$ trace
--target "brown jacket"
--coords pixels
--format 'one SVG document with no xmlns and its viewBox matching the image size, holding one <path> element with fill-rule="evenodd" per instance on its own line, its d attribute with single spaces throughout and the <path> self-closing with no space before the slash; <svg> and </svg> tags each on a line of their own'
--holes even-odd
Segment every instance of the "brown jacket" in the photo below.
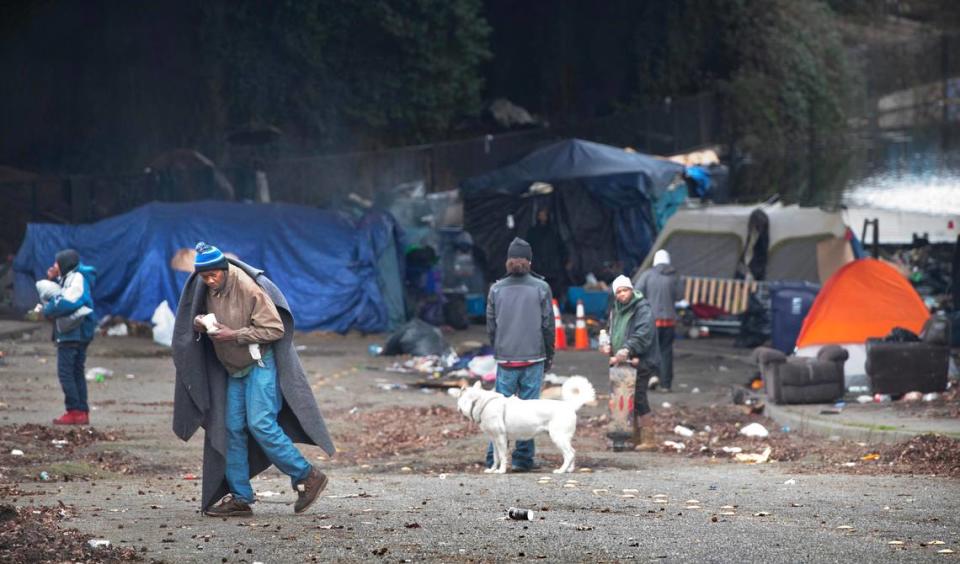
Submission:
<svg viewBox="0 0 960 564">
<path fill-rule="evenodd" d="M 215 315 L 219 323 L 237 331 L 237 342 L 220 342 L 212 340 L 216 356 L 231 375 L 251 365 L 254 361 L 248 350 L 248 345 L 253 343 L 266 344 L 282 339 L 284 332 L 284 326 L 276 306 L 262 288 L 248 274 L 231 264 L 228 269 L 223 287 L 217 291 L 208 288 L 206 304 L 208 312 Z"/>
</svg>

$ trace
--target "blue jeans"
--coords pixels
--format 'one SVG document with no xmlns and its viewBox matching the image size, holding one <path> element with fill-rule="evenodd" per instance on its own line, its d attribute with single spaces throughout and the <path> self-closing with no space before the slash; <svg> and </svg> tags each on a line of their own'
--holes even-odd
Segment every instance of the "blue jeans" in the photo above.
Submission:
<svg viewBox="0 0 960 564">
<path fill-rule="evenodd" d="M 67 410 L 76 410 L 88 412 L 89 408 L 87 401 L 87 386 L 85 378 L 85 367 L 86 353 L 89 343 L 78 343 L 59 344 L 57 348 L 57 373 L 65 398 L 65 406 Z"/>
<path fill-rule="evenodd" d="M 522 399 L 539 399 L 544 375 L 544 362 L 539 362 L 529 366 L 518 368 L 507 368 L 498 364 L 495 390 L 507 397 L 515 395 Z M 535 450 L 534 439 L 515 441 L 515 446 L 512 454 L 511 467 L 520 470 L 528 470 L 533 467 Z M 493 466 L 493 446 L 491 442 L 486 455 L 486 464 L 488 468 Z"/>
<path fill-rule="evenodd" d="M 311 466 L 278 424 L 277 417 L 283 403 L 277 380 L 277 371 L 273 352 L 269 351 L 262 357 L 264 367 L 255 366 L 249 374 L 240 378 L 230 377 L 227 392 L 226 419 L 227 437 L 226 478 L 231 492 L 237 500 L 252 504 L 255 499 L 249 479 L 250 475 L 247 446 L 250 434 L 264 452 L 272 464 L 290 477 L 293 486 L 308 476 Z"/>
</svg>

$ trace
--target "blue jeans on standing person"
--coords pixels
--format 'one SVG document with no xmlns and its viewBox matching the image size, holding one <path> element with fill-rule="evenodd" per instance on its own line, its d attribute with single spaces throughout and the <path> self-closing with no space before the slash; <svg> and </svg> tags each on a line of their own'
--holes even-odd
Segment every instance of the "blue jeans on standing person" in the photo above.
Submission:
<svg viewBox="0 0 960 564">
<path fill-rule="evenodd" d="M 539 399 L 544 375 L 544 362 L 538 362 L 528 366 L 516 368 L 506 368 L 498 364 L 495 390 L 507 397 L 515 395 L 522 399 Z M 516 470 L 531 470 L 534 465 L 535 444 L 533 439 L 516 441 L 512 455 L 511 467 Z M 489 468 L 493 466 L 493 446 L 491 442 L 486 455 L 486 466 Z"/>
<path fill-rule="evenodd" d="M 88 342 L 68 342 L 57 345 L 57 373 L 64 394 L 66 411 L 77 410 L 89 413 L 89 407 L 87 401 L 87 386 L 85 378 L 85 364 Z"/>
<path fill-rule="evenodd" d="M 283 398 L 278 385 L 275 359 L 272 350 L 262 356 L 263 366 L 255 365 L 247 376 L 229 378 L 227 394 L 226 413 L 227 442 L 226 479 L 231 492 L 237 500 L 253 504 L 255 497 L 249 480 L 250 474 L 248 459 L 248 430 L 272 464 L 290 477 L 293 485 L 309 476 L 311 466 L 299 451 L 277 422 L 277 417 L 283 403 Z"/>
</svg>

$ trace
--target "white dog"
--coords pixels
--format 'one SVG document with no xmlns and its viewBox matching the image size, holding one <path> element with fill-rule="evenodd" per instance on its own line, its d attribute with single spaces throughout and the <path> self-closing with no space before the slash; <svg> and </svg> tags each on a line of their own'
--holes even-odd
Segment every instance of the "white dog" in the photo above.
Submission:
<svg viewBox="0 0 960 564">
<path fill-rule="evenodd" d="M 562 384 L 562 400 L 523 400 L 515 396 L 507 397 L 494 391 L 483 390 L 479 381 L 474 386 L 463 389 L 458 400 L 458 411 L 467 418 L 477 423 L 494 445 L 494 462 L 492 467 L 484 471 L 487 473 L 506 473 L 509 458 L 508 441 L 532 439 L 538 433 L 547 431 L 552 441 L 563 454 L 563 463 L 554 473 L 573 472 L 575 452 L 571 444 L 577 425 L 577 411 L 582 405 L 595 400 L 595 390 L 586 378 L 575 375 Z"/>
</svg>

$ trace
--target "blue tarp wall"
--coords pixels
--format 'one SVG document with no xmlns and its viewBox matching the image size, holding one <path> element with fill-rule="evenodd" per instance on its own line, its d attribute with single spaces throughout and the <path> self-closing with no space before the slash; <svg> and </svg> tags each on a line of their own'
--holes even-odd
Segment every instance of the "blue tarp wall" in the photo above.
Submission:
<svg viewBox="0 0 960 564">
<path fill-rule="evenodd" d="M 390 308 L 381 288 L 385 284 L 400 284 L 400 273 L 379 273 L 378 266 L 385 253 L 395 252 L 394 225 L 389 214 L 370 215 L 357 224 L 339 214 L 314 208 L 287 204 L 251 204 L 206 201 L 187 203 L 152 203 L 125 214 L 87 225 L 29 224 L 23 243 L 14 261 L 15 277 L 14 307 L 26 311 L 37 302 L 34 281 L 43 278 L 58 249 L 75 248 L 85 264 L 93 265 L 99 273 L 94 291 L 97 312 L 139 321 L 149 321 L 156 307 L 165 299 L 174 310 L 188 274 L 171 269 L 170 260 L 179 249 L 192 248 L 200 240 L 213 244 L 256 267 L 263 269 L 287 297 L 299 330 L 313 330 L 379 332 L 391 329 Z"/>
</svg>

